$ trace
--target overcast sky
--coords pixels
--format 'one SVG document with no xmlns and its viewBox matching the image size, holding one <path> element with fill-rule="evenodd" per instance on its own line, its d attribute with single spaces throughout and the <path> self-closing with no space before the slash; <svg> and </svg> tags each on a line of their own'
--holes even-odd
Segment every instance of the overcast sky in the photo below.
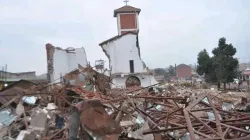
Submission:
<svg viewBox="0 0 250 140">
<path fill-rule="evenodd" d="M 118 8 L 124 5 L 123 0 L 24 0 L 0 0 L 0 67 L 8 63 L 8 71 L 14 72 L 29 71 L 35 71 L 39 74 L 45 73 L 47 68 L 45 45 L 47 43 L 51 43 L 55 46 L 64 48 L 71 47 L 83 47 L 86 49 L 88 61 L 94 64 L 95 60 L 100 59 L 108 60 L 98 44 L 105 40 L 117 35 L 117 29 L 116 20 L 113 16 L 113 10 Z M 226 37 L 228 43 L 232 43 L 238 49 L 237 56 L 241 62 L 250 61 L 250 0 L 130 0 L 129 5 L 143 9 L 139 16 L 139 25 L 140 31 L 139 36 L 142 58 L 150 68 L 162 67 L 166 67 L 172 64 L 179 64 L 181 63 L 192 64 L 196 63 L 197 53 L 205 47 L 210 53 L 213 48 L 217 46 L 218 39 L 221 37 Z"/>
</svg>

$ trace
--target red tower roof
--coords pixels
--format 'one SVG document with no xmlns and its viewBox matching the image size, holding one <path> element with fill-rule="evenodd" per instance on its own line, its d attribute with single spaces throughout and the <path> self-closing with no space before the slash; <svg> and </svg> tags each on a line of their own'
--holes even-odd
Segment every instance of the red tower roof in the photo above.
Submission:
<svg viewBox="0 0 250 140">
<path fill-rule="evenodd" d="M 117 13 L 133 13 L 137 12 L 139 14 L 141 10 L 141 9 L 126 5 L 127 6 L 124 6 L 115 10 L 114 11 L 114 17 L 118 16 L 117 15 Z"/>
</svg>

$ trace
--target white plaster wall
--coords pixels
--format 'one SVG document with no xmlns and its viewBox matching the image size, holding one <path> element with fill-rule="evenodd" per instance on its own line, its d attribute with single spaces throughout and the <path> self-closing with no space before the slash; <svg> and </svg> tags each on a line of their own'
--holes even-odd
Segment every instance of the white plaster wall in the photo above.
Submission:
<svg viewBox="0 0 250 140">
<path fill-rule="evenodd" d="M 59 79 L 61 74 L 65 74 L 68 70 L 68 58 L 65 51 L 63 50 L 57 50 L 56 48 L 54 53 L 53 60 L 53 66 L 54 70 L 53 75 L 51 78 L 51 82 L 56 82 L 61 81 L 57 79 Z"/>
<path fill-rule="evenodd" d="M 114 78 L 112 81 L 113 85 L 112 83 L 111 88 L 125 88 L 125 82 L 127 77 L 116 77 L 118 78 Z"/>
<path fill-rule="evenodd" d="M 143 87 L 147 87 L 158 83 L 155 79 L 154 76 L 150 75 L 142 75 L 139 74 L 135 76 L 140 79 L 141 83 L 142 88 Z M 126 76 L 122 77 L 117 77 L 112 80 L 112 83 L 115 83 L 111 85 L 111 88 L 125 88 L 125 84 L 126 80 L 128 77 L 129 76 Z"/>
<path fill-rule="evenodd" d="M 153 75 L 150 75 L 151 83 L 151 85 L 154 85 L 159 83 L 159 81 L 158 83 Z"/>
<path fill-rule="evenodd" d="M 134 72 L 136 73 L 140 72 L 144 72 L 143 63 L 139 56 L 139 51 L 136 45 L 136 35 L 132 34 L 128 34 L 121 37 L 121 38 L 109 43 L 105 44 L 103 47 L 106 51 L 110 57 L 111 69 L 112 70 L 111 72 L 112 74 L 117 73 L 130 73 L 129 60 L 134 60 Z"/>
<path fill-rule="evenodd" d="M 109 69 L 112 70 L 112 64 L 116 63 L 115 62 L 115 56 L 114 58 L 115 55 L 113 49 L 112 50 L 113 44 L 112 46 L 113 43 L 112 41 L 112 43 L 108 43 L 102 46 L 103 48 L 109 56 L 109 61 L 110 59 L 109 64 Z"/>
<path fill-rule="evenodd" d="M 75 50 L 76 54 L 75 58 L 76 58 L 75 62 L 77 62 L 73 64 L 77 64 L 71 69 L 75 69 L 76 66 L 78 69 L 78 64 L 79 64 L 84 67 L 88 66 L 87 65 L 87 56 L 84 48 L 76 48 Z"/>
<path fill-rule="evenodd" d="M 78 68 L 78 64 L 82 65 L 83 67 L 87 66 L 87 59 L 86 54 L 84 48 L 76 48 L 74 52 L 76 53 L 68 53 L 64 50 L 56 49 L 55 50 L 53 58 L 54 64 L 53 62 L 54 72 L 52 78 L 51 76 L 51 81 L 56 82 L 60 81 L 61 80 L 56 80 L 60 78 L 60 75 L 64 76 L 65 74 L 70 72 Z"/>
<path fill-rule="evenodd" d="M 66 51 L 67 63 L 68 63 L 67 68 L 68 70 L 65 72 L 69 72 L 77 68 L 76 53 L 67 53 Z"/>
<path fill-rule="evenodd" d="M 158 83 L 155 79 L 153 75 L 144 75 L 140 76 L 140 78 L 142 87 L 145 87 L 153 85 Z M 141 78 L 142 76 L 143 78 L 144 79 Z"/>
</svg>

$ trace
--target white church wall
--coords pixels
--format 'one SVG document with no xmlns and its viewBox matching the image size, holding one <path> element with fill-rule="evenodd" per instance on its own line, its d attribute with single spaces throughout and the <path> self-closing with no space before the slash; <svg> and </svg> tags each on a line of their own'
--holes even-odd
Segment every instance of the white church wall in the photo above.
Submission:
<svg viewBox="0 0 250 140">
<path fill-rule="evenodd" d="M 114 78 L 112 81 L 112 83 L 115 83 L 111 85 L 111 88 L 125 88 L 125 84 L 127 77 L 116 77 L 118 78 Z"/>
<path fill-rule="evenodd" d="M 154 76 L 150 75 L 143 75 L 139 74 L 134 76 L 138 77 L 141 83 L 141 87 L 146 87 L 159 83 L 155 80 Z M 126 76 L 122 77 L 117 77 L 112 80 L 112 83 L 115 83 L 111 85 L 111 88 L 126 88 L 126 81 L 128 77 L 129 76 Z"/>
<path fill-rule="evenodd" d="M 140 12 L 140 9 L 136 8 L 134 8 L 136 15 L 130 17 L 134 18 L 133 20 L 129 19 L 125 19 L 127 18 L 124 16 L 120 16 L 126 14 L 132 15 L 130 14 L 132 13 L 125 11 L 122 10 L 125 6 L 121 8 L 119 8 L 120 12 L 115 11 L 117 15 L 117 20 L 118 36 L 116 36 L 110 39 L 105 41 L 100 44 L 103 50 L 109 59 L 109 64 L 111 72 L 111 76 L 117 75 L 116 76 L 118 77 L 113 77 L 113 81 L 112 81 L 115 85 L 110 84 L 112 88 L 124 88 L 126 84 L 126 80 L 128 76 L 132 74 L 132 73 L 137 75 L 141 82 L 141 86 L 144 87 L 152 85 L 159 83 L 155 80 L 154 76 L 147 73 L 148 72 L 143 61 L 141 60 L 140 55 L 140 50 L 137 45 L 138 39 L 137 41 L 139 27 L 138 16 Z M 130 71 L 130 60 L 133 60 L 134 67 L 133 72 Z M 136 26 L 134 26 L 134 22 L 136 22 Z M 134 33 L 132 33 L 128 31 L 132 31 Z M 126 22 L 122 22 L 120 21 L 125 21 L 126 20 Z M 141 75 L 141 74 L 145 74 L 146 75 Z M 121 28 L 121 26 L 125 26 Z"/>
<path fill-rule="evenodd" d="M 154 76 L 152 75 L 141 75 L 143 76 L 138 76 L 138 77 L 141 81 L 142 88 L 143 87 L 145 87 L 153 85 L 158 83 L 154 78 Z"/>
<path fill-rule="evenodd" d="M 140 58 L 139 54 L 139 50 L 137 46 L 136 45 L 137 40 L 136 39 L 136 35 L 132 34 L 128 34 L 112 42 L 103 45 L 103 49 L 106 51 L 110 58 L 110 62 L 112 70 L 111 72 L 112 74 L 117 73 L 130 73 L 130 69 L 129 60 L 133 60 L 134 62 L 134 73 L 138 73 L 146 71 L 144 69 L 142 60 Z"/>
<path fill-rule="evenodd" d="M 53 62 L 54 60 L 53 66 L 54 70 L 53 75 L 51 80 L 55 82 L 59 82 L 60 81 L 60 77 L 61 75 L 63 76 L 68 73 L 78 68 L 78 64 L 79 64 L 84 67 L 88 66 L 87 65 L 87 59 L 86 54 L 84 48 L 76 48 L 74 51 L 68 52 L 62 49 L 55 49 L 55 51 L 53 57 Z"/>
</svg>

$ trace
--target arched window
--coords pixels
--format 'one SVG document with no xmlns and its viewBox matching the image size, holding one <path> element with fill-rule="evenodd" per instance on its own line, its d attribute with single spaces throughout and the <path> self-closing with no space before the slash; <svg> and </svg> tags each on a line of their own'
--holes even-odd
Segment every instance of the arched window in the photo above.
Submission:
<svg viewBox="0 0 250 140">
<path fill-rule="evenodd" d="M 126 87 L 139 86 L 141 86 L 141 83 L 139 78 L 135 76 L 132 76 L 128 77 L 125 84 L 126 84 Z"/>
</svg>

